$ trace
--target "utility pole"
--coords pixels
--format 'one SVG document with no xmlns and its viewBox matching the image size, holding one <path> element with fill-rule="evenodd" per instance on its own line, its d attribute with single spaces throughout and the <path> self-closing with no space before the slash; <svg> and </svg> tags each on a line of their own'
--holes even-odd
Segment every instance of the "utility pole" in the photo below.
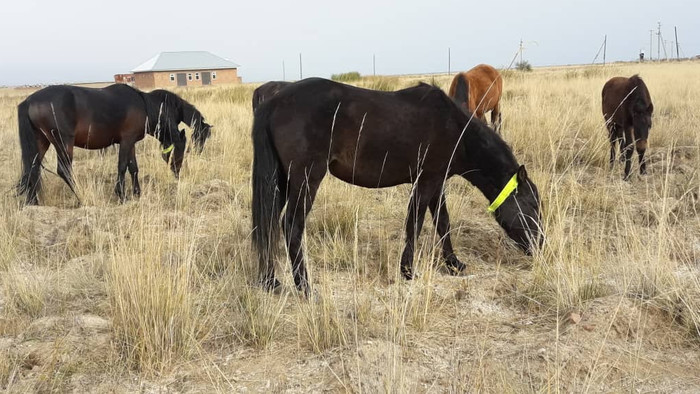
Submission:
<svg viewBox="0 0 700 394">
<path fill-rule="evenodd" d="M 607 64 L 606 63 L 606 58 L 607 40 L 607 35 L 605 35 L 604 41 L 603 58 L 603 65 Z"/>
<path fill-rule="evenodd" d="M 448 47 L 448 76 L 451 75 L 451 49 L 452 48 Z"/>
<path fill-rule="evenodd" d="M 679 54 L 679 45 L 677 31 L 677 27 L 674 26 L 675 36 L 676 49 L 677 59 L 680 59 Z"/>
<path fill-rule="evenodd" d="M 283 76 L 282 80 L 285 81 L 286 81 L 286 80 L 285 63 L 283 59 L 282 64 L 282 68 Z"/>
<path fill-rule="evenodd" d="M 660 52 L 661 48 L 661 24 L 659 20 L 658 24 L 657 37 L 657 59 L 660 60 L 661 60 Z"/>
<path fill-rule="evenodd" d="M 650 40 L 649 55 L 649 59 L 651 62 L 653 55 L 652 57 L 653 47 L 653 30 L 651 29 L 649 30 L 650 34 Z"/>
<path fill-rule="evenodd" d="M 524 63 L 523 62 L 523 41 L 521 37 L 519 48 L 520 60 L 520 64 Z"/>
<path fill-rule="evenodd" d="M 376 58 L 374 53 L 373 56 L 373 76 L 376 76 Z"/>
<path fill-rule="evenodd" d="M 300 80 L 303 79 L 302 66 L 302 55 L 303 54 L 299 53 L 299 78 Z"/>
</svg>

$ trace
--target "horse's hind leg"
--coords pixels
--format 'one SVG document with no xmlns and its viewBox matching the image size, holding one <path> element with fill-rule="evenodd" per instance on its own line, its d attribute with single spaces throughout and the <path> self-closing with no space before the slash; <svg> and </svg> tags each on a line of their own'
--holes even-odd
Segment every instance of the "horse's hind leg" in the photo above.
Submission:
<svg viewBox="0 0 700 394">
<path fill-rule="evenodd" d="M 70 189 L 77 198 L 77 194 L 75 189 L 75 185 L 73 177 L 72 170 L 73 148 L 72 144 L 66 144 L 62 146 L 57 145 L 57 173 L 64 181 L 68 185 Z M 60 145 L 60 139 L 58 142 Z"/>
<path fill-rule="evenodd" d="M 290 174 L 287 189 L 287 205 L 283 220 L 283 230 L 292 268 L 295 284 L 298 290 L 302 291 L 305 295 L 309 296 L 309 284 L 307 271 L 305 265 L 302 241 L 306 217 L 311 209 L 319 186 L 326 172 L 326 167 L 309 165 L 290 170 Z"/>
<path fill-rule="evenodd" d="M 450 222 L 449 215 L 447 210 L 444 192 L 440 192 L 435 194 L 430 203 L 429 207 L 437 232 L 441 239 L 442 243 L 442 250 L 443 258 L 450 273 L 455 274 L 461 272 L 465 269 L 465 265 L 459 261 L 454 253 L 451 241 L 450 232 Z"/>
<path fill-rule="evenodd" d="M 38 205 L 38 197 L 37 195 L 40 188 L 41 180 L 40 182 L 41 171 L 41 167 L 43 159 L 50 146 L 50 142 L 43 134 L 35 133 L 38 144 L 38 151 L 32 167 L 26 182 L 26 189 L 27 193 L 26 198 L 26 203 L 29 205 Z"/>
<path fill-rule="evenodd" d="M 618 135 L 617 126 L 613 123 L 609 123 L 607 126 L 609 132 L 610 148 L 610 165 L 611 169 L 614 167 L 616 154 L 616 144 L 620 144 L 620 152 L 622 155 L 622 139 Z"/>
<path fill-rule="evenodd" d="M 491 121 L 494 129 L 499 135 L 500 133 L 502 121 L 502 118 L 500 110 L 500 105 L 498 104 L 492 109 L 491 114 Z"/>
</svg>

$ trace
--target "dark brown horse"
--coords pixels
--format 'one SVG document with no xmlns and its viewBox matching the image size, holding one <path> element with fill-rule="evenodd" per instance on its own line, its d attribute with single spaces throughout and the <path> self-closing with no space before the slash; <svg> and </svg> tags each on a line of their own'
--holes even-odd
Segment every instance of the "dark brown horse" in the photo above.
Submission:
<svg viewBox="0 0 700 394">
<path fill-rule="evenodd" d="M 252 104 L 253 112 L 264 101 L 274 96 L 283 88 L 291 84 L 291 82 L 279 81 L 271 81 L 262 85 L 255 89 L 252 100 Z"/>
<path fill-rule="evenodd" d="M 437 231 L 443 242 L 442 256 L 452 272 L 460 272 L 465 267 L 454 254 L 450 237 L 450 224 L 444 194 L 445 179 L 455 175 L 462 176 L 477 187 L 493 205 L 496 220 L 519 247 L 528 252 L 541 242 L 539 200 L 537 189 L 504 141 L 479 120 L 471 120 L 441 89 L 424 84 L 395 92 L 372 91 L 312 77 L 288 86 L 262 104 L 255 113 L 252 135 L 254 148 L 253 175 L 253 238 L 259 257 L 261 280 L 266 289 L 277 286 L 273 263 L 279 232 L 279 218 L 286 203 L 286 209 L 282 223 L 297 288 L 308 293 L 308 282 L 301 242 L 307 216 L 322 180 L 328 172 L 347 183 L 369 188 L 380 188 L 413 183 L 405 229 L 405 246 L 401 259 L 401 272 L 405 278 L 412 278 L 414 249 L 427 209 L 431 211 Z M 517 186 L 515 192 L 503 192 L 507 185 Z"/>
<path fill-rule="evenodd" d="M 32 94 L 18 106 L 19 135 L 22 154 L 22 174 L 18 187 L 19 195 L 26 194 L 27 204 L 38 204 L 37 194 L 40 188 L 40 171 L 43 157 L 52 144 L 56 148 L 58 161 L 57 173 L 75 193 L 72 171 L 73 150 L 75 146 L 86 149 L 102 149 L 114 144 L 119 144 L 119 155 L 117 181 L 115 191 L 122 202 L 125 198 L 124 187 L 124 177 L 127 167 L 131 175 L 134 195 L 140 195 L 140 189 L 135 151 L 135 143 L 149 134 L 160 140 L 164 160 L 170 163 L 172 171 L 178 176 L 183 161 L 186 142 L 184 131 L 178 131 L 178 123 L 184 122 L 193 127 L 193 140 L 200 151 L 210 133 L 210 125 L 206 124 L 201 114 L 190 104 L 172 92 L 161 90 L 145 93 L 124 84 L 116 84 L 100 89 L 94 89 L 61 85 L 47 87 Z"/>
<path fill-rule="evenodd" d="M 637 74 L 629 78 L 623 77 L 612 77 L 604 86 L 602 92 L 602 111 L 609 133 L 611 147 L 610 152 L 610 162 L 612 167 L 615 161 L 616 151 L 616 145 L 620 146 L 620 154 L 624 155 L 625 167 L 624 173 L 625 179 L 629 178 L 631 167 L 631 160 L 633 152 L 633 144 L 635 144 L 638 155 L 641 175 L 646 173 L 646 163 L 644 159 L 649 131 L 652 126 L 652 120 L 653 106 L 649 92 L 644 82 Z"/>
<path fill-rule="evenodd" d="M 480 64 L 466 72 L 459 73 L 454 77 L 449 90 L 449 96 L 466 111 L 472 113 L 485 123 L 486 121 L 485 113 L 491 110 L 491 121 L 495 131 L 500 132 L 502 119 L 500 109 L 500 103 L 503 87 L 503 82 L 500 73 L 490 65 Z M 464 84 L 462 85 L 458 84 L 461 80 Z"/>
</svg>

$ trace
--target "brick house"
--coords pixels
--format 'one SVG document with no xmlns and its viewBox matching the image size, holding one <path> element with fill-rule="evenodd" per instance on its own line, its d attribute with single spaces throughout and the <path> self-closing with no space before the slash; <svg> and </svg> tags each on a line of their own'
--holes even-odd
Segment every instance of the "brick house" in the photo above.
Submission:
<svg viewBox="0 0 700 394">
<path fill-rule="evenodd" d="M 121 83 L 133 86 L 134 84 L 134 75 L 132 74 L 116 74 L 115 73 L 114 78 L 115 83 Z"/>
<path fill-rule="evenodd" d="M 132 70 L 135 86 L 140 89 L 150 89 L 167 87 L 233 84 L 241 83 L 241 79 L 237 73 L 238 64 L 205 51 L 187 51 L 183 52 L 163 52 L 159 54 Z"/>
</svg>

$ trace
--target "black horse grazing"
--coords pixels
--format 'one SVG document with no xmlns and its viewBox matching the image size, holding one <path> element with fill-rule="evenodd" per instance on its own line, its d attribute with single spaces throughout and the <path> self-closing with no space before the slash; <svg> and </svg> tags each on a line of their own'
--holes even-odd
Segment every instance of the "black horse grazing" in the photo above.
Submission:
<svg viewBox="0 0 700 394">
<path fill-rule="evenodd" d="M 653 106 L 649 92 L 644 82 L 637 74 L 629 78 L 623 77 L 612 77 L 604 86 L 602 92 L 602 110 L 608 130 L 611 145 L 610 156 L 611 167 L 614 163 L 616 154 L 616 142 L 620 147 L 620 154 L 624 155 L 625 165 L 625 179 L 629 178 L 631 166 L 631 159 L 633 152 L 632 144 L 635 142 L 639 160 L 641 174 L 646 174 L 646 163 L 644 159 L 649 131 L 652 125 L 651 117 L 653 112 Z"/>
<path fill-rule="evenodd" d="M 115 191 L 122 202 L 125 198 L 124 177 L 127 167 L 131 175 L 134 195 L 139 195 L 138 168 L 135 155 L 135 143 L 143 139 L 146 133 L 153 135 L 161 142 L 163 157 L 177 177 L 183 161 L 186 142 L 185 133 L 177 128 L 181 121 L 193 125 L 195 145 L 202 147 L 210 132 L 210 127 L 195 108 L 174 93 L 162 90 L 145 93 L 124 84 L 116 84 L 100 89 L 95 89 L 61 85 L 47 87 L 32 94 L 18 106 L 19 135 L 22 154 L 22 174 L 18 187 L 19 195 L 26 194 L 27 204 L 38 204 L 37 196 L 40 186 L 40 168 L 44 155 L 52 143 L 56 149 L 58 161 L 58 173 L 75 194 L 72 172 L 73 150 L 75 146 L 87 149 L 102 149 L 116 143 L 120 144 L 117 181 Z"/>
<path fill-rule="evenodd" d="M 541 243 L 539 196 L 536 187 L 504 141 L 481 121 L 472 120 L 441 89 L 424 84 L 395 92 L 372 91 L 312 77 L 290 85 L 263 103 L 256 111 L 252 133 L 254 152 L 252 180 L 253 188 L 253 240 L 258 252 L 262 285 L 269 289 L 279 284 L 274 275 L 274 250 L 279 236 L 278 219 L 285 205 L 283 228 L 297 288 L 308 293 L 309 287 L 301 243 L 306 217 L 311 208 L 319 186 L 327 172 L 351 184 L 369 188 L 380 188 L 409 183 L 413 185 L 405 228 L 406 239 L 401 261 L 401 272 L 407 280 L 413 277 L 413 258 L 416 239 L 420 233 L 426 210 L 430 209 L 437 231 L 443 242 L 442 256 L 453 273 L 463 270 L 464 266 L 454 254 L 450 237 L 450 224 L 444 194 L 445 179 L 458 174 L 476 186 L 491 201 L 496 220 L 520 247 L 529 253 Z"/>
<path fill-rule="evenodd" d="M 253 94 L 252 104 L 253 112 L 264 101 L 274 96 L 283 88 L 291 84 L 291 82 L 279 81 L 270 81 L 256 88 Z"/>
</svg>

